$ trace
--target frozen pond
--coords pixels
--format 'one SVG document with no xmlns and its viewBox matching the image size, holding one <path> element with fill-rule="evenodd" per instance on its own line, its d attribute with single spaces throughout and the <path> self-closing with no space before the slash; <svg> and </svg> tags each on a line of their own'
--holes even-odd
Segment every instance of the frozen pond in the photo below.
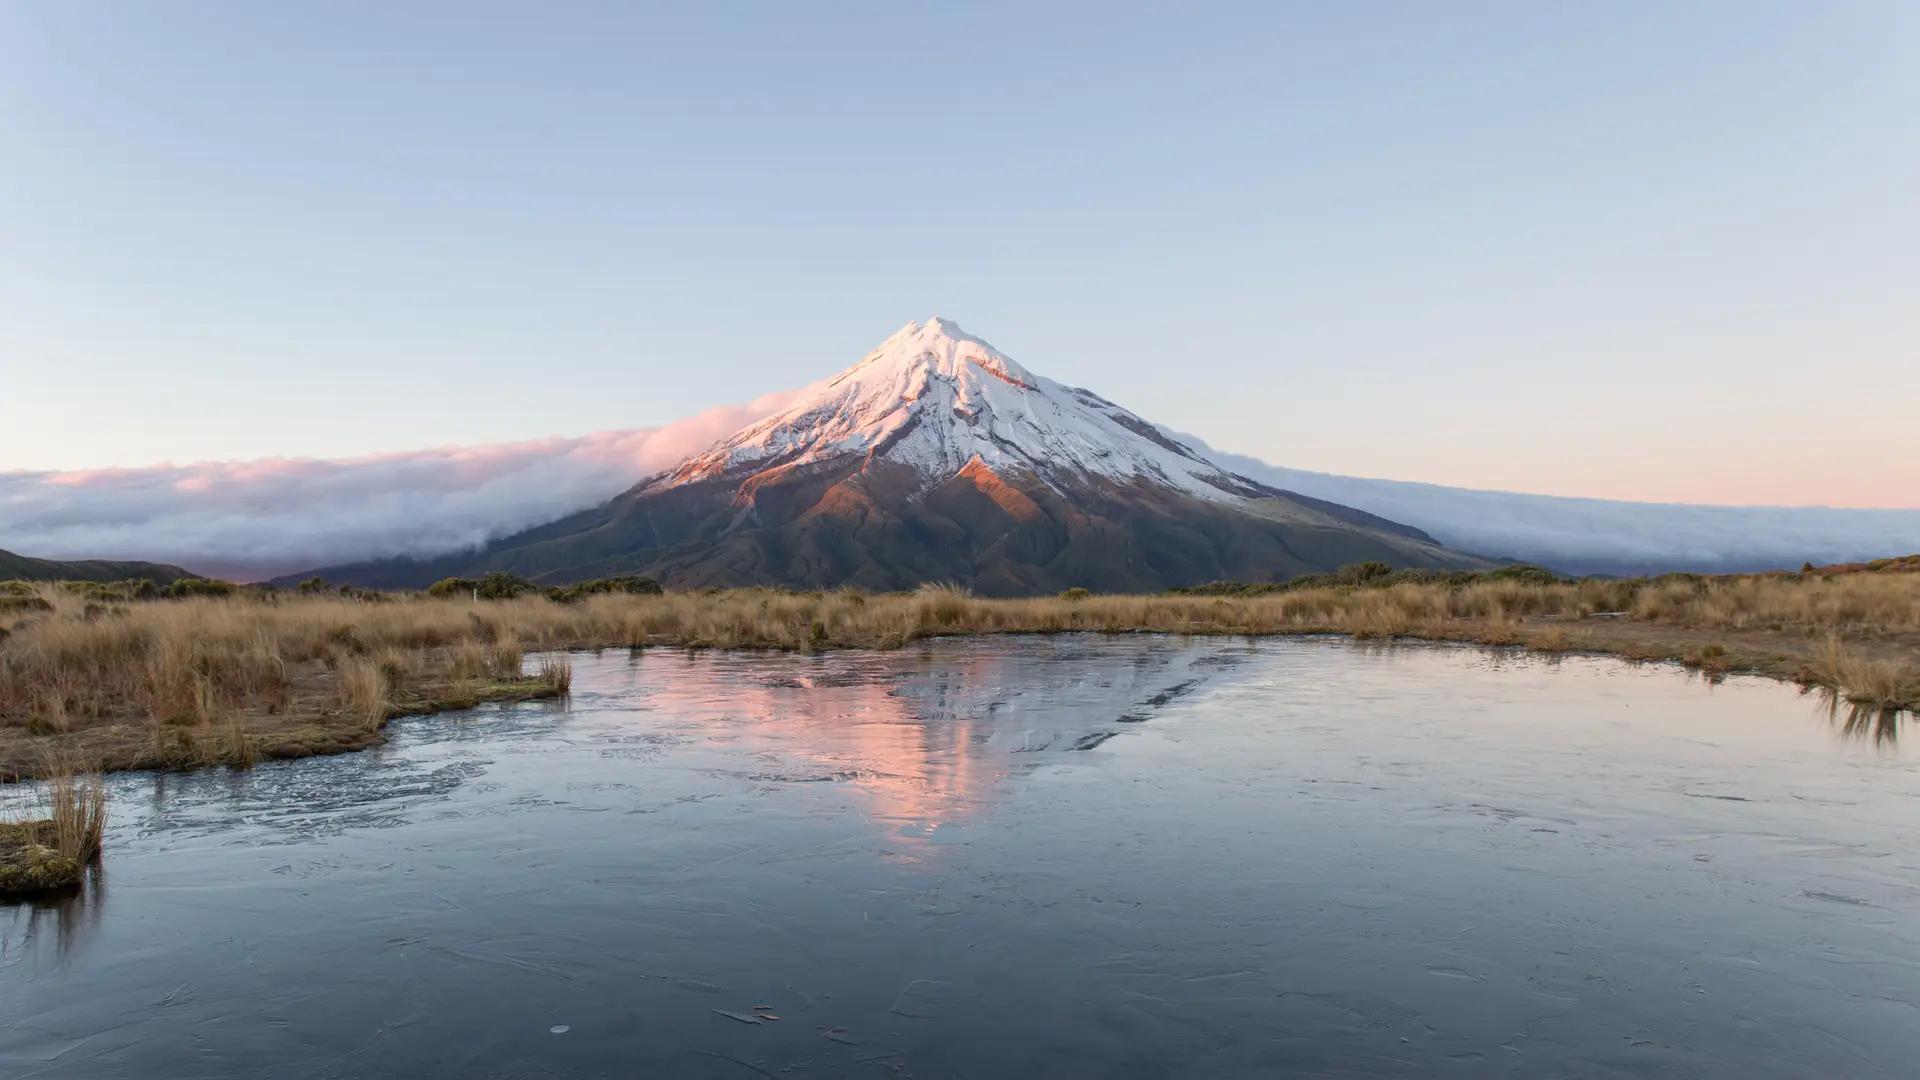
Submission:
<svg viewBox="0 0 1920 1080">
<path fill-rule="evenodd" d="M 1107 1076 L 1912 1076 L 1920 1059 L 1920 759 L 1890 725 L 1848 726 L 1787 686 L 1742 678 L 1713 687 L 1671 668 L 1438 647 L 1371 648 L 1334 641 L 1068 637 L 943 641 L 898 652 L 793 656 L 669 650 L 577 656 L 573 700 L 396 722 L 392 744 L 369 753 L 196 774 L 119 776 L 104 872 L 86 894 L 55 907 L 0 907 L 0 1074 L 9 1077 Z"/>
</svg>

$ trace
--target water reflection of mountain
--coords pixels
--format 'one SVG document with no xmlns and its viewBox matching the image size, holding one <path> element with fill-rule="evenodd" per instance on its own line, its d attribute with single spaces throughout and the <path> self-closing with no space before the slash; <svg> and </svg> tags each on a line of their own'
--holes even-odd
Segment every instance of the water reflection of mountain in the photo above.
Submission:
<svg viewBox="0 0 1920 1080">
<path fill-rule="evenodd" d="M 1145 638 L 1118 664 L 1113 641 L 1050 638 L 1023 640 L 1018 650 L 949 642 L 934 650 L 773 657 L 707 654 L 690 663 L 663 650 L 642 662 L 671 667 L 672 677 L 649 681 L 648 708 L 696 734 L 743 745 L 767 763 L 755 778 L 770 783 L 840 780 L 855 785 L 869 801 L 873 818 L 910 832 L 926 833 L 984 806 L 1008 771 L 1047 760 L 1037 756 L 1091 748 L 1196 692 L 1238 665 L 1239 654 L 1223 651 L 1220 642 L 1192 644 Z"/>
</svg>

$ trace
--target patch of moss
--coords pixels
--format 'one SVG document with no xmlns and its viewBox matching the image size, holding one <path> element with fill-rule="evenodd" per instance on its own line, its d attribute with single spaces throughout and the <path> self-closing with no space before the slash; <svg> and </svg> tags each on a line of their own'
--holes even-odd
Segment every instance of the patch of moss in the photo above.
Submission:
<svg viewBox="0 0 1920 1080">
<path fill-rule="evenodd" d="M 560 696 L 560 691 L 548 680 L 538 677 L 508 680 L 468 681 L 433 687 L 420 696 L 396 701 L 389 711 L 389 717 L 425 715 L 452 710 L 471 708 L 484 702 L 521 701 Z"/>
<path fill-rule="evenodd" d="M 62 855 L 51 846 L 54 836 L 53 822 L 49 820 L 23 822 L 0 822 L 0 899 L 20 898 L 70 889 L 81 884 L 84 868 L 77 860 Z"/>
</svg>

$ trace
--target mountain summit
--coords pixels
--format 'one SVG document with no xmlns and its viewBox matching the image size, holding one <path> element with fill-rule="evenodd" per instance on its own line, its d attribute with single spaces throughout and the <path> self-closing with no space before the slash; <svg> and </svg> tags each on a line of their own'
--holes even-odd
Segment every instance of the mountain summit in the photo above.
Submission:
<svg viewBox="0 0 1920 1080">
<path fill-rule="evenodd" d="M 1420 531 L 1350 508 L 1274 488 L 1233 472 L 1100 395 L 1038 376 L 948 319 L 908 323 L 855 365 L 805 390 L 787 409 L 754 423 L 594 509 L 494 542 L 479 551 L 427 561 L 391 560 L 321 570 L 330 581 L 394 587 L 423 585 L 439 577 L 502 569 L 551 584 L 622 573 L 644 573 L 676 587 L 765 584 L 804 587 L 908 588 L 926 581 L 955 581 L 996 596 L 1049 592 L 1076 585 L 1104 591 L 1143 591 L 1226 578 L 1261 582 L 1371 559 L 1403 566 L 1475 568 L 1487 561 L 1445 548 Z"/>
<path fill-rule="evenodd" d="M 641 488 L 654 491 L 753 472 L 803 468 L 850 454 L 912 467 L 924 489 L 968 468 L 1028 473 L 1056 488 L 1096 478 L 1118 482 L 1145 480 L 1216 501 L 1260 496 L 1257 486 L 1227 472 L 1133 414 L 1088 391 L 1068 387 L 1036 375 L 947 319 L 935 317 L 923 324 L 909 322 L 853 367 L 809 388 L 790 408 L 740 431 Z"/>
</svg>

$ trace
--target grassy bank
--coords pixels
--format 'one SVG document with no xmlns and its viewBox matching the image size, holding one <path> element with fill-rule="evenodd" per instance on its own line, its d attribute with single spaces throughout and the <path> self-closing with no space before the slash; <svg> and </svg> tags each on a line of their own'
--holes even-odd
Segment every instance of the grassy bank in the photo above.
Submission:
<svg viewBox="0 0 1920 1080">
<path fill-rule="evenodd" d="M 107 798 L 105 785 L 98 773 L 78 774 L 60 759 L 50 759 L 43 764 L 44 781 L 38 812 L 45 814 L 0 822 L 0 899 L 10 900 L 69 890 L 81 884 L 86 867 L 99 859 L 106 818 Z"/>
<path fill-rule="evenodd" d="M 394 715 L 564 692 L 570 673 L 562 664 L 530 677 L 521 675 L 523 649 L 674 645 L 808 650 L 841 647 L 892 648 L 937 635 L 1067 632 L 1259 635 L 1337 633 L 1363 638 L 1425 638 L 1678 661 L 1709 672 L 1750 671 L 1829 688 L 1855 702 L 1890 707 L 1920 704 L 1920 572 L 1897 568 L 1876 571 L 1560 582 L 1536 571 L 1414 579 L 1366 570 L 1292 586 L 1216 587 L 1180 595 L 979 599 L 948 587 L 885 595 L 748 590 L 652 595 L 605 591 L 559 599 L 537 594 L 487 601 L 465 591 L 390 596 L 236 590 L 227 595 L 116 602 L 53 586 L 34 586 L 0 620 L 0 776 L 29 776 L 50 749 L 112 769 L 231 763 L 357 748 L 379 741 L 381 724 Z"/>
<path fill-rule="evenodd" d="M 51 756 L 106 770 L 194 767 L 352 750 L 376 744 L 391 717 L 564 694 L 571 674 L 564 664 L 523 675 L 523 647 L 511 620 L 484 620 L 441 600 L 379 602 L 335 597 L 312 598 L 237 591 L 228 596 L 101 603 L 90 592 L 40 585 L 29 594 L 34 603 L 0 607 L 0 780 L 42 775 Z"/>
</svg>

